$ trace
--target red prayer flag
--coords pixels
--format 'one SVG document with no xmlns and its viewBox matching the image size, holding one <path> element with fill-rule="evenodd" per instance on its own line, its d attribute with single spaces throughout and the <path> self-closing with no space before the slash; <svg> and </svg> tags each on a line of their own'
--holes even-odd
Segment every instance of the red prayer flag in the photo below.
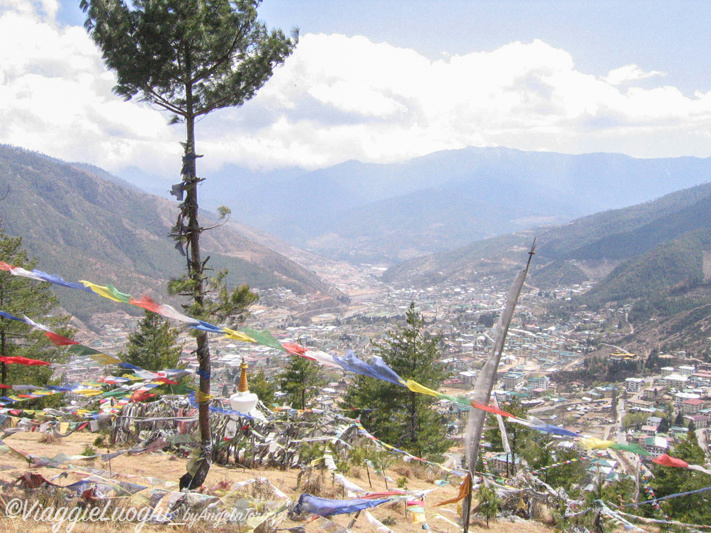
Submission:
<svg viewBox="0 0 711 533">
<path fill-rule="evenodd" d="M 652 462 L 665 466 L 675 467 L 682 468 L 688 468 L 689 464 L 686 462 L 680 459 L 672 457 L 665 453 L 653 459 Z"/>
<path fill-rule="evenodd" d="M 137 299 L 133 298 L 129 299 L 129 304 L 141 307 L 147 310 L 155 313 L 160 315 L 160 305 L 148 296 L 143 296 Z"/>
<path fill-rule="evenodd" d="M 0 270 L 8 271 L 12 271 L 11 270 L 12 267 L 6 263 L 2 261 L 0 261 Z"/>
<path fill-rule="evenodd" d="M 3 384 L 0 384 L 0 389 L 8 389 L 13 388 L 9 385 Z"/>
<path fill-rule="evenodd" d="M 508 417 L 515 418 L 515 416 L 505 411 L 500 410 L 490 406 L 483 405 L 473 401 L 470 401 L 472 407 L 503 416 Z"/>
<path fill-rule="evenodd" d="M 75 345 L 79 344 L 78 342 L 67 338 L 50 331 L 46 331 L 44 334 L 51 342 L 57 346 L 62 346 Z"/>
<path fill-rule="evenodd" d="M 156 396 L 157 395 L 153 393 L 149 393 L 145 391 L 136 391 L 131 397 L 131 401 L 134 402 L 140 402 Z"/>
<path fill-rule="evenodd" d="M 50 365 L 50 363 L 44 361 L 29 359 L 24 357 L 18 356 L 4 357 L 6 356 L 0 356 L 0 362 L 10 364 L 20 364 L 29 366 L 33 366 Z"/>
<path fill-rule="evenodd" d="M 160 382 L 165 384 L 174 385 L 178 385 L 178 382 L 169 379 L 165 377 L 160 377 L 153 380 L 152 381 L 156 382 Z"/>
<path fill-rule="evenodd" d="M 305 356 L 306 352 L 305 348 L 295 343 L 283 343 L 282 345 L 287 352 L 294 355 Z"/>
</svg>

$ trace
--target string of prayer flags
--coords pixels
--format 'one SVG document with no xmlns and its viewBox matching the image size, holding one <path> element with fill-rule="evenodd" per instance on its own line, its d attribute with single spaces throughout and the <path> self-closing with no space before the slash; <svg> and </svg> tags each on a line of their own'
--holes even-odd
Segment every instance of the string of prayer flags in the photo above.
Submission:
<svg viewBox="0 0 711 533">
<path fill-rule="evenodd" d="M 530 472 L 531 474 L 535 475 L 539 473 L 544 472 L 550 469 L 566 465 L 583 460 L 583 458 L 573 458 L 568 460 L 567 460 L 549 465 L 537 469 Z"/>
<path fill-rule="evenodd" d="M 322 365 L 342 368 L 347 371 L 385 381 L 400 386 L 406 386 L 409 390 L 447 400 L 505 417 L 511 422 L 520 424 L 536 430 L 573 438 L 582 439 L 581 435 L 563 428 L 545 423 L 533 417 L 523 420 L 499 409 L 461 397 L 456 397 L 443 394 L 410 380 L 406 381 L 401 378 L 379 357 L 373 357 L 369 364 L 354 355 L 352 351 L 341 357 L 316 350 L 311 350 L 291 342 L 281 343 L 268 332 L 246 329 L 242 332 L 220 327 L 186 316 L 168 305 L 157 303 L 149 297 L 134 298 L 111 285 L 103 286 L 84 280 L 79 283 L 67 282 L 57 275 L 51 275 L 35 269 L 30 271 L 0 261 L 0 269 L 15 275 L 94 293 L 117 302 L 130 304 L 185 323 L 190 327 L 208 332 L 224 334 L 229 338 L 243 342 L 256 343 L 311 360 Z M 26 322 L 32 326 L 44 330 L 46 336 L 57 346 L 69 346 L 68 351 L 78 355 L 88 355 L 101 364 L 115 364 L 134 371 L 138 377 L 128 376 L 132 380 L 154 380 L 160 377 L 168 378 L 166 374 L 159 375 L 122 362 L 116 358 L 85 346 L 53 332 L 48 328 L 25 317 L 20 319 L 0 310 L 0 317 Z M 646 451 L 637 445 L 626 445 L 587 438 L 588 445 L 591 449 L 603 449 L 607 447 L 648 456 Z M 0 358 L 0 361 L 24 364 L 50 364 L 42 361 Z M 212 396 L 196 391 L 192 399 L 202 403 L 211 400 Z M 83 395 L 101 394 L 94 388 L 77 390 Z M 703 468 L 694 465 L 698 470 Z"/>
</svg>

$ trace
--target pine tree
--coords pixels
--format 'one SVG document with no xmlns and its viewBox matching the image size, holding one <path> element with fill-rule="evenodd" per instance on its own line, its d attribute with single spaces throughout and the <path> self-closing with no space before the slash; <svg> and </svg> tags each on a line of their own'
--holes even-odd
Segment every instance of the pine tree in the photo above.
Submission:
<svg viewBox="0 0 711 533">
<path fill-rule="evenodd" d="M 287 403 L 298 409 L 306 409 L 310 399 L 317 395 L 319 388 L 324 382 L 319 375 L 319 365 L 302 357 L 292 356 L 289 362 L 282 373 L 278 375 L 279 389 L 286 394 L 285 399 Z"/>
<path fill-rule="evenodd" d="M 183 201 L 172 234 L 186 260 L 186 276 L 172 287 L 175 293 L 187 295 L 193 300 L 188 310 L 196 318 L 208 321 L 215 316 L 208 310 L 210 285 L 206 271 L 207 260 L 201 258 L 200 235 L 205 229 L 199 224 L 197 187 L 204 179 L 197 177 L 195 124 L 196 119 L 222 108 L 239 106 L 253 97 L 272 75 L 273 69 L 288 57 L 296 45 L 297 35 L 288 38 L 279 30 L 269 31 L 256 17 L 261 0 L 97 0 L 81 0 L 80 6 L 87 16 L 85 26 L 101 49 L 106 65 L 117 73 L 117 84 L 113 91 L 129 100 L 135 96 L 173 114 L 173 122 L 184 122 L 186 129 L 181 183 L 174 192 Z M 208 402 L 199 402 L 198 415 L 202 449 L 199 466 L 181 480 L 181 486 L 193 489 L 202 485 L 208 473 L 211 459 L 211 440 Z M 200 382 L 198 391 L 206 397 L 210 394 L 210 352 L 207 333 L 200 330 L 196 335 Z M 254 297 L 243 287 L 232 293 L 220 294 L 222 305 L 235 304 L 237 314 L 248 304 L 240 296 Z"/>
<path fill-rule="evenodd" d="M 344 406 L 363 409 L 361 421 L 366 429 L 385 442 L 419 456 L 438 456 L 447 450 L 451 443 L 447 440 L 443 415 L 436 411 L 434 398 L 387 382 L 359 375 L 349 387 L 344 397 Z M 413 301 L 406 313 L 406 324 L 389 333 L 384 342 L 375 344 L 375 353 L 403 379 L 411 379 L 422 385 L 436 390 L 448 376 L 444 364 L 440 363 L 439 337 L 426 334 L 424 319 L 416 309 Z"/>
<path fill-rule="evenodd" d="M 250 379 L 249 385 L 251 392 L 257 395 L 262 403 L 266 406 L 270 408 L 274 405 L 275 399 L 276 386 L 274 382 L 267 379 L 264 371 L 260 370 L 255 376 Z"/>
<path fill-rule="evenodd" d="M 53 313 L 58 305 L 58 300 L 48 284 L 17 276 L 5 271 L 0 271 L 0 310 L 19 318 L 25 316 L 51 328 L 56 333 L 67 336 L 71 334 L 67 325 L 69 317 Z M 2 317 L 0 321 L 0 355 L 5 356 L 19 356 L 51 362 L 63 362 L 66 358 L 66 350 L 54 346 L 41 331 L 32 327 L 26 323 Z M 53 370 L 53 366 L 29 366 L 1 363 L 1 382 L 7 384 L 31 384 L 41 386 L 50 383 Z M 34 268 L 36 261 L 28 259 L 27 253 L 22 247 L 22 237 L 9 237 L 0 227 L 0 260 L 13 266 L 30 270 Z"/>
<path fill-rule="evenodd" d="M 667 495 L 697 490 L 711 485 L 711 475 L 689 469 L 664 466 L 652 464 L 652 471 L 654 478 L 651 484 L 656 494 L 660 498 Z M 692 494 L 681 497 L 668 499 L 661 504 L 664 511 L 676 520 L 700 524 L 711 524 L 711 494 L 704 492 L 697 494 Z M 697 438 L 694 432 L 688 432 L 684 438 L 669 451 L 670 456 L 683 460 L 690 464 L 705 465 L 705 455 L 698 443 Z"/>
<path fill-rule="evenodd" d="M 178 344 L 179 329 L 170 327 L 169 322 L 158 314 L 146 311 L 144 318 L 138 323 L 138 329 L 129 336 L 129 342 L 125 351 L 117 355 L 124 361 L 147 370 L 176 369 L 180 367 L 180 357 L 184 344 Z"/>
</svg>

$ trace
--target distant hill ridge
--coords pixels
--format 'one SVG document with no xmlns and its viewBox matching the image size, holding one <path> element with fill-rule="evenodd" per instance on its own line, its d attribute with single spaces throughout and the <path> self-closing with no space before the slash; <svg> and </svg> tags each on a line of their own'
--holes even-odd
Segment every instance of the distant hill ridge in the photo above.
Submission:
<svg viewBox="0 0 711 533">
<path fill-rule="evenodd" d="M 103 285 L 112 284 L 126 292 L 165 295 L 166 280 L 182 274 L 184 263 L 168 234 L 177 217 L 177 207 L 174 202 L 144 193 L 116 178 L 107 181 L 105 171 L 85 165 L 67 163 L 24 149 L 0 145 L 0 193 L 7 195 L 0 203 L 0 218 L 6 233 L 22 237 L 24 246 L 31 256 L 39 259 L 38 268 L 51 273 L 56 273 L 69 280 L 87 279 Z M 202 242 L 205 256 L 210 256 L 209 267 L 229 269 L 228 284 L 246 283 L 258 289 L 285 287 L 299 294 L 320 293 L 327 297 L 344 298 L 341 293 L 292 261 L 253 242 L 235 231 L 233 225 L 204 232 Z M 61 294 L 62 304 L 73 314 L 84 317 L 103 307 L 98 299 L 86 299 L 77 291 L 64 290 Z M 209 217 L 203 214 L 203 225 L 210 226 Z"/>
<path fill-rule="evenodd" d="M 310 172 L 293 170 L 260 172 L 229 166 L 213 175 L 225 187 L 204 192 L 205 205 L 214 209 L 217 205 L 240 205 L 239 220 L 281 238 L 294 245 L 331 258 L 365 262 L 385 261 L 393 264 L 417 257 L 458 248 L 479 240 L 545 225 L 556 225 L 595 213 L 651 201 L 680 189 L 688 188 L 711 180 L 711 160 L 689 157 L 649 159 L 637 159 L 621 154 L 595 153 L 578 155 L 525 151 L 503 148 L 469 148 L 434 153 L 402 163 L 376 164 L 352 161 Z"/>
<path fill-rule="evenodd" d="M 454 250 L 413 260 L 389 269 L 384 275 L 384 280 L 394 284 L 429 285 L 479 279 L 485 276 L 507 277 L 526 260 L 526 251 L 536 237 L 537 245 L 530 282 L 542 288 L 550 288 L 591 281 L 599 282 L 587 297 L 599 302 L 637 298 L 665 290 L 691 280 L 704 281 L 708 276 L 704 273 L 706 252 L 711 251 L 711 182 L 670 194 L 656 200 L 627 208 L 607 211 L 577 219 L 565 225 L 533 229 L 475 242 Z"/>
</svg>

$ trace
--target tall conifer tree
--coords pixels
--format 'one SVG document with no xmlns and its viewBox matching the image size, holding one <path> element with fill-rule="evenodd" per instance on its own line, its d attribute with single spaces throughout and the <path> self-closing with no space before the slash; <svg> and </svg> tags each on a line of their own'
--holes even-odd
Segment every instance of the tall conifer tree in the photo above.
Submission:
<svg viewBox="0 0 711 533">
<path fill-rule="evenodd" d="M 146 311 L 144 318 L 139 322 L 138 329 L 129 336 L 129 342 L 125 351 L 118 354 L 119 358 L 126 362 L 147 370 L 175 369 L 179 367 L 183 345 L 178 343 L 179 330 L 170 326 L 169 322 L 158 314 Z"/>
<path fill-rule="evenodd" d="M 446 451 L 451 443 L 446 437 L 446 430 L 442 420 L 443 416 L 436 411 L 434 398 L 387 382 L 359 375 L 348 389 L 344 397 L 344 406 L 364 409 L 360 419 L 364 426 L 382 440 L 419 456 L 425 455 L 436 456 Z M 375 344 L 375 351 L 402 379 L 411 379 L 425 386 L 436 390 L 448 376 L 444 364 L 440 362 L 439 337 L 427 335 L 423 316 L 417 311 L 413 301 L 406 313 L 406 324 L 389 333 L 384 342 Z"/>
<path fill-rule="evenodd" d="M 60 314 L 52 314 L 57 308 L 58 300 L 51 290 L 48 284 L 13 275 L 5 271 L 0 271 L 0 310 L 19 318 L 26 316 L 51 328 L 57 333 L 69 336 L 68 317 Z M 51 362 L 59 362 L 64 359 L 66 351 L 55 346 L 40 331 L 25 323 L 0 316 L 0 356 L 21 356 Z M 23 384 L 46 385 L 50 380 L 53 370 L 52 366 L 25 366 L 16 364 L 8 365 L 0 363 L 1 382 L 7 384 Z M 37 261 L 28 259 L 28 254 L 22 247 L 22 238 L 8 236 L 0 227 L 0 257 L 5 263 L 31 271 Z"/>
<path fill-rule="evenodd" d="M 102 50 L 105 64 L 117 74 L 116 93 L 128 99 L 136 96 L 171 113 L 175 122 L 183 122 L 186 128 L 181 183 L 174 192 L 181 199 L 185 193 L 173 234 L 186 258 L 186 278 L 172 287 L 180 293 L 189 295 L 193 303 L 187 310 L 196 318 L 207 320 L 215 317 L 209 315 L 207 294 L 209 287 L 206 274 L 206 260 L 201 257 L 200 236 L 204 228 L 199 224 L 197 186 L 204 179 L 197 177 L 195 120 L 218 109 L 239 106 L 252 97 L 272 75 L 274 69 L 292 52 L 297 40 L 296 31 L 290 39 L 279 30 L 268 31 L 265 25 L 256 19 L 260 0 L 82 0 L 79 5 L 87 15 L 86 28 Z M 204 399 L 210 394 L 210 353 L 207 333 L 201 330 L 196 335 L 200 382 L 199 423 L 202 450 L 198 461 L 181 480 L 181 487 L 198 488 L 207 476 L 212 455 L 208 403 Z M 223 294 L 225 303 L 236 304 L 237 311 L 243 310 L 247 302 L 238 297 L 255 298 L 242 288 L 231 294 Z"/>
<path fill-rule="evenodd" d="M 298 356 L 293 356 L 282 372 L 278 375 L 278 380 L 280 391 L 286 393 L 285 401 L 295 408 L 300 409 L 304 409 L 308 406 L 308 401 L 319 392 L 319 388 L 325 381 L 319 377 L 319 366 L 318 364 Z"/>
</svg>

